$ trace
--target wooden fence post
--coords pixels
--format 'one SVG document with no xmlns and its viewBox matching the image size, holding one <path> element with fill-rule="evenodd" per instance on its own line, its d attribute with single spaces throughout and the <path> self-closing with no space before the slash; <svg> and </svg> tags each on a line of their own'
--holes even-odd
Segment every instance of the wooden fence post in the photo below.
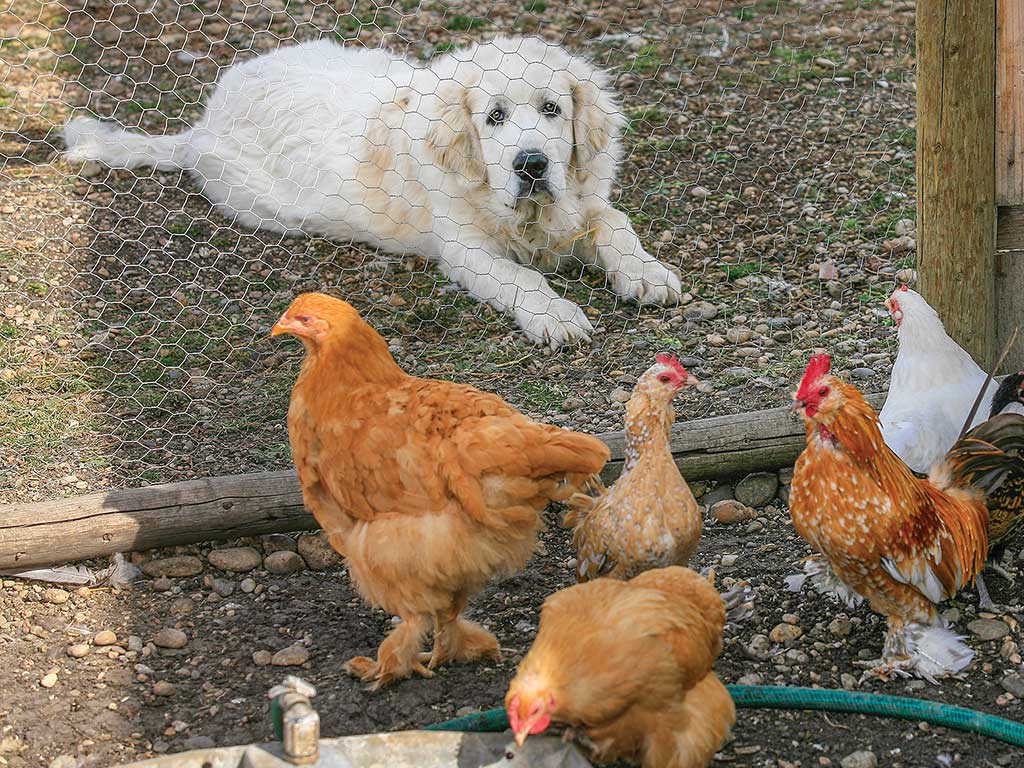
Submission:
<svg viewBox="0 0 1024 768">
<path fill-rule="evenodd" d="M 938 312 L 950 334 L 984 367 L 994 361 L 996 346 L 995 236 L 996 232 L 995 184 L 995 70 L 996 0 L 919 0 L 917 7 L 917 171 L 918 193 L 918 266 L 920 291 Z"/>
<path fill-rule="evenodd" d="M 996 202 L 999 207 L 996 246 L 996 293 L 997 339 L 1000 349 L 1018 324 L 1024 325 L 1024 0 L 999 0 L 997 7 L 996 40 Z M 1007 356 L 1004 371 L 1024 370 L 1024 344 L 1019 344 Z"/>
</svg>

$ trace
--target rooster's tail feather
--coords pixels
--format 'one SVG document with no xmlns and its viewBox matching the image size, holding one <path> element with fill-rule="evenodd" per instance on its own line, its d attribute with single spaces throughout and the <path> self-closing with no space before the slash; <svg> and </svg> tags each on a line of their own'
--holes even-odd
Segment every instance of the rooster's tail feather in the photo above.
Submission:
<svg viewBox="0 0 1024 768">
<path fill-rule="evenodd" d="M 1024 473 L 1024 415 L 1012 413 L 999 415 L 984 422 L 970 431 L 954 445 L 945 458 L 931 473 L 931 481 L 940 488 L 947 485 L 973 487 L 987 496 L 997 490 L 1010 473 Z"/>
<path fill-rule="evenodd" d="M 588 479 L 578 491 L 570 496 L 565 502 L 568 509 L 562 520 L 562 528 L 574 528 L 593 509 L 599 499 L 606 493 L 607 489 L 599 475 L 595 474 Z"/>
</svg>

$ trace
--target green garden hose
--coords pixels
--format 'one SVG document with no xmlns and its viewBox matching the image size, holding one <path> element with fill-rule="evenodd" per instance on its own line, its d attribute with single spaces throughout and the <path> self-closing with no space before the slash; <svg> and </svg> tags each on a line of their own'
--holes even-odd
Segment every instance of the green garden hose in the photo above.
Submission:
<svg viewBox="0 0 1024 768">
<path fill-rule="evenodd" d="M 913 698 L 835 690 L 800 687 L 729 685 L 728 688 L 738 708 L 763 708 L 837 711 L 921 721 L 934 725 L 984 735 L 1012 745 L 1024 747 L 1024 724 L 962 707 Z M 507 716 L 503 709 L 494 709 L 429 726 L 426 730 L 499 732 L 508 728 Z"/>
</svg>

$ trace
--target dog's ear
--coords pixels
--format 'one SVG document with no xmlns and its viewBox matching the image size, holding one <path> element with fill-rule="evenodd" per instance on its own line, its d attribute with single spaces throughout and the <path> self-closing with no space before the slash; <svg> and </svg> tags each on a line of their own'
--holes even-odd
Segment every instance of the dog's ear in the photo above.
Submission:
<svg viewBox="0 0 1024 768">
<path fill-rule="evenodd" d="M 608 75 L 602 71 L 593 68 L 581 59 L 575 58 L 570 69 L 574 113 L 573 124 L 573 145 L 572 164 L 577 173 L 590 174 L 610 185 L 621 154 L 620 139 L 625 120 L 608 85 Z"/>
<path fill-rule="evenodd" d="M 454 81 L 447 81 L 440 84 L 436 93 L 439 109 L 432 119 L 426 138 L 427 144 L 433 154 L 438 165 L 446 171 L 459 174 L 469 182 L 480 182 L 486 177 L 479 134 L 472 122 L 472 114 L 468 104 L 468 92 L 466 87 Z"/>
</svg>

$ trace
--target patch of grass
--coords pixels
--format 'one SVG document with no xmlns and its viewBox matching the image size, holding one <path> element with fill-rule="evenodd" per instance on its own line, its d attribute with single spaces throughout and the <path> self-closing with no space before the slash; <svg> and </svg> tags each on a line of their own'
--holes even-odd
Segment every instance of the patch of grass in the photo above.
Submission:
<svg viewBox="0 0 1024 768">
<path fill-rule="evenodd" d="M 452 41 L 444 41 L 435 46 L 435 54 L 443 54 L 448 52 L 454 49 L 457 45 Z"/>
<path fill-rule="evenodd" d="M 533 0 L 525 5 L 525 9 L 527 12 L 538 13 L 542 13 L 548 9 L 548 3 L 543 0 Z"/>
<path fill-rule="evenodd" d="M 524 397 L 528 405 L 539 410 L 555 408 L 565 400 L 565 390 L 560 386 L 544 380 L 524 380 L 517 385 L 517 389 Z"/>
<path fill-rule="evenodd" d="M 489 24 L 489 20 L 482 17 L 459 14 L 449 19 L 446 25 L 446 29 L 453 32 L 472 32 L 481 29 Z"/>
<path fill-rule="evenodd" d="M 630 65 L 630 70 L 637 73 L 646 75 L 655 73 L 663 66 L 664 62 L 660 55 L 656 45 L 650 44 L 639 49 Z"/>
<path fill-rule="evenodd" d="M 45 296 L 49 290 L 46 284 L 40 281 L 31 280 L 25 283 L 25 288 L 34 295 L 40 297 Z"/>
<path fill-rule="evenodd" d="M 644 132 L 649 134 L 652 128 L 666 125 L 670 117 L 668 113 L 655 104 L 626 111 L 626 115 L 629 121 L 625 130 L 625 134 L 637 133 L 638 129 L 641 124 L 647 124 L 647 128 Z"/>
<path fill-rule="evenodd" d="M 916 149 L 916 129 L 912 128 L 908 128 L 886 134 L 887 138 L 891 141 L 895 142 L 908 149 Z"/>
<path fill-rule="evenodd" d="M 709 159 L 712 164 L 732 164 L 736 159 L 732 153 L 725 151 L 716 151 L 711 154 Z"/>
<path fill-rule="evenodd" d="M 746 262 L 739 264 L 727 264 L 723 265 L 723 269 L 729 281 L 756 273 L 760 271 L 761 265 L 757 262 Z"/>
</svg>

